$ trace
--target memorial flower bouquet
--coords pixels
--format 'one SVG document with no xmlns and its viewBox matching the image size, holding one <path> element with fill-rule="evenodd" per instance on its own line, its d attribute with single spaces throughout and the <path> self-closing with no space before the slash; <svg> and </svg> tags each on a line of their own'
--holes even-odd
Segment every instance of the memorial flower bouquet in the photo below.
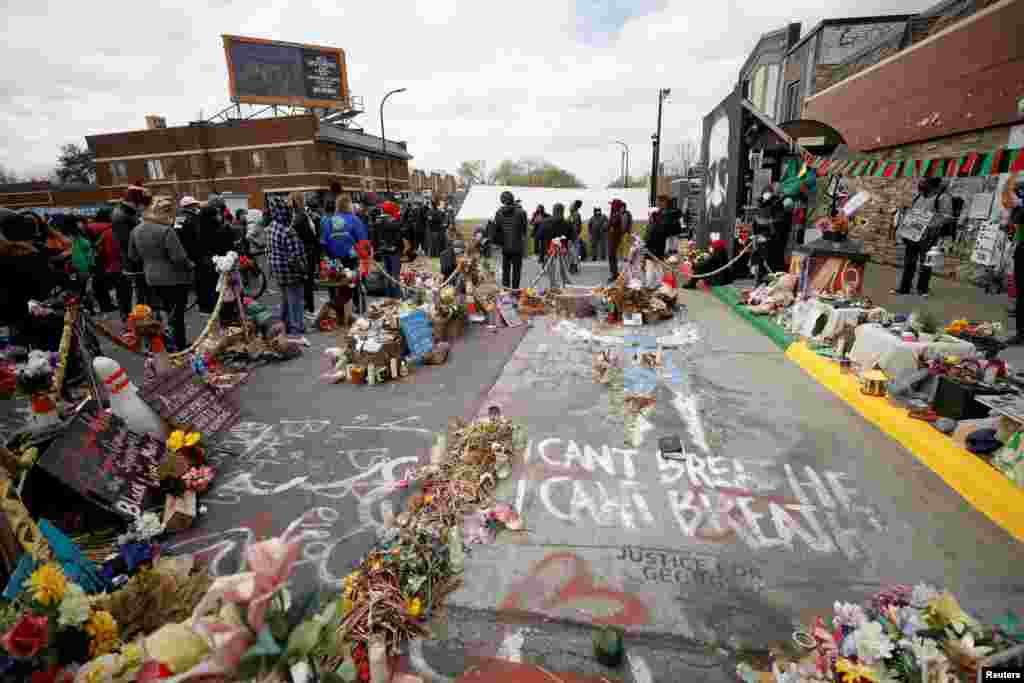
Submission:
<svg viewBox="0 0 1024 683">
<path fill-rule="evenodd" d="M 92 658 L 112 652 L 120 646 L 118 625 L 109 612 L 93 608 L 82 586 L 69 580 L 58 563 L 50 562 L 39 566 L 23 584 L 24 590 L 0 615 L 0 641 L 4 654 L 0 663 L 1 680 L 45 681 L 72 681 L 76 667 Z"/>
<path fill-rule="evenodd" d="M 833 680 L 842 683 L 894 683 L 898 681 L 914 683 L 954 683 L 961 674 L 974 675 L 981 659 L 1011 643 L 1005 632 L 982 625 L 964 611 L 952 594 L 925 584 L 915 586 L 895 585 L 875 595 L 864 605 L 836 601 L 830 622 L 819 618 L 811 634 L 803 634 L 806 640 L 814 642 L 815 664 L 813 672 L 808 665 L 779 671 L 777 679 L 783 681 Z"/>
<path fill-rule="evenodd" d="M 175 430 L 168 438 L 166 444 L 169 451 L 185 458 L 193 467 L 206 464 L 205 450 L 201 433 L 195 431 Z"/>
<path fill-rule="evenodd" d="M 16 376 L 17 388 L 20 393 L 30 396 L 49 391 L 52 385 L 54 369 L 51 353 L 34 349 L 29 354 L 27 362 L 16 370 Z"/>
<path fill-rule="evenodd" d="M 208 489 L 214 477 L 214 470 L 208 466 L 192 467 L 181 477 L 186 487 L 191 490 L 197 493 L 205 493 Z"/>
</svg>

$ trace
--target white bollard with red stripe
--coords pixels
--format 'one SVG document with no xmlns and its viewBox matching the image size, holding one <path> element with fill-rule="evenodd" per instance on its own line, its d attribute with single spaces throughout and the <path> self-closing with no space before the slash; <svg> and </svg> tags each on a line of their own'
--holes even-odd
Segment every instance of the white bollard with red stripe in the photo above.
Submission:
<svg viewBox="0 0 1024 683">
<path fill-rule="evenodd" d="M 147 433 L 162 440 L 167 437 L 167 429 L 158 415 L 138 396 L 137 388 L 117 361 L 106 357 L 96 357 L 93 362 L 93 368 L 99 379 L 103 382 L 110 397 L 110 407 L 113 414 L 124 420 L 129 430 L 140 434 Z"/>
</svg>

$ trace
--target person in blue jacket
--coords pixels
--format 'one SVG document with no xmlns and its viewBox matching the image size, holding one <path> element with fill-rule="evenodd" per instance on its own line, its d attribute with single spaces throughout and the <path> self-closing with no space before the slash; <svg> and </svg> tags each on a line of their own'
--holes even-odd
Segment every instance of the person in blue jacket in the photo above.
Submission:
<svg viewBox="0 0 1024 683">
<path fill-rule="evenodd" d="M 351 197 L 347 195 L 340 195 L 335 202 L 335 212 L 322 232 L 321 243 L 329 258 L 340 260 L 346 268 L 358 272 L 358 259 L 356 255 L 356 246 L 360 241 L 369 240 L 369 231 L 364 222 L 354 213 Z M 341 308 L 353 295 L 353 290 L 342 288 L 333 288 L 335 309 L 340 313 Z M 361 283 L 354 288 L 355 297 L 354 306 L 357 312 L 361 312 L 366 308 Z"/>
</svg>

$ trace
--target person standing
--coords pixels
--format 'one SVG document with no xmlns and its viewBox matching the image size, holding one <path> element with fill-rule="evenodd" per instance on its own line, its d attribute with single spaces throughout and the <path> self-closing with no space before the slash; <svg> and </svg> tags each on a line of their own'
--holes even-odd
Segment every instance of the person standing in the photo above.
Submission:
<svg viewBox="0 0 1024 683">
<path fill-rule="evenodd" d="M 600 207 L 595 207 L 593 216 L 590 221 L 589 225 L 591 257 L 593 261 L 603 260 L 607 260 L 608 246 L 607 241 L 608 219 L 602 212 Z"/>
<path fill-rule="evenodd" d="M 336 201 L 336 210 L 329 228 L 322 236 L 322 247 L 329 258 L 340 260 L 345 267 L 357 273 L 359 272 L 359 262 L 356 248 L 359 243 L 368 243 L 369 236 L 368 229 L 361 219 L 355 214 L 350 196 L 346 194 L 338 197 Z M 360 313 L 365 310 L 365 301 L 361 284 L 357 283 L 351 290 L 342 290 L 335 288 L 335 310 L 340 310 L 350 297 L 354 297 L 353 305 L 355 312 Z"/>
<path fill-rule="evenodd" d="M 440 253 L 443 249 L 444 235 L 444 228 L 443 215 L 439 208 L 436 199 L 431 204 L 428 215 L 428 226 L 429 234 L 428 238 L 429 250 L 429 257 L 434 258 L 440 257 Z"/>
<path fill-rule="evenodd" d="M 544 255 L 541 248 L 541 238 L 540 234 L 541 226 L 548 217 L 544 205 L 538 205 L 530 219 L 530 224 L 533 237 L 534 249 L 539 263 L 543 263 L 544 259 Z"/>
<path fill-rule="evenodd" d="M 608 254 L 610 270 L 609 284 L 618 279 L 619 274 L 618 261 L 619 252 L 623 238 L 630 235 L 632 227 L 632 217 L 625 202 L 619 199 L 612 200 L 608 228 Z"/>
<path fill-rule="evenodd" d="M 281 318 L 285 325 L 287 334 L 291 336 L 297 336 L 305 333 L 303 310 L 304 286 L 309 271 L 303 242 L 293 227 L 293 222 L 286 206 L 279 205 L 270 228 L 270 263 L 272 276 L 276 279 L 282 291 Z"/>
<path fill-rule="evenodd" d="M 118 301 L 123 297 L 130 298 L 130 287 L 126 293 L 121 275 L 122 263 L 120 249 L 117 241 L 114 236 L 111 220 L 111 212 L 107 209 L 102 209 L 97 212 L 95 219 L 89 227 L 95 241 L 98 263 L 98 270 L 94 283 L 94 291 L 102 312 L 111 313 L 118 310 L 111 300 L 110 295 L 111 289 L 115 290 Z"/>
<path fill-rule="evenodd" d="M 1006 342 L 1014 346 L 1024 345 L 1024 336 L 1021 332 L 1024 318 L 1024 291 L 1020 291 L 1024 278 L 1024 177 L 1020 177 L 1015 180 L 1008 181 L 1014 184 L 1013 188 L 1004 193 L 1004 207 L 1008 204 L 1012 204 L 1007 222 L 1008 228 L 1013 229 L 1014 251 L 1013 255 L 1014 267 L 1014 275 L 1017 279 L 1018 287 L 1015 305 L 1017 330 L 1015 335 Z"/>
<path fill-rule="evenodd" d="M 133 230 L 130 238 L 128 256 L 129 260 L 141 263 L 146 283 L 153 297 L 168 314 L 172 337 L 176 350 L 183 350 L 188 346 L 185 323 L 185 313 L 189 290 L 193 282 L 195 265 L 186 252 L 173 227 L 176 215 L 176 206 L 172 197 L 162 195 L 154 198 L 151 205 L 145 213 L 143 223 Z"/>
<path fill-rule="evenodd" d="M 569 256 L 569 268 L 571 274 L 579 274 L 579 242 L 582 230 L 582 219 L 580 214 L 580 210 L 582 206 L 582 201 L 576 199 L 571 206 L 568 220 L 571 230 L 568 240 Z"/>
<path fill-rule="evenodd" d="M 929 296 L 931 268 L 924 264 L 926 254 L 937 242 L 947 224 L 953 220 L 953 210 L 952 197 L 948 194 L 946 186 L 940 178 L 923 178 L 918 185 L 918 192 L 913 201 L 909 211 L 904 213 L 900 227 L 897 231 L 897 236 L 901 237 L 905 247 L 904 263 L 900 285 L 897 289 L 890 290 L 890 294 L 901 295 L 910 294 L 915 270 L 919 270 L 917 282 L 917 294 L 923 297 Z M 913 223 L 908 223 L 908 217 L 912 217 Z"/>
<path fill-rule="evenodd" d="M 248 251 L 250 255 L 264 274 L 268 273 L 268 264 L 267 260 L 269 236 L 267 228 L 269 224 L 269 212 L 265 212 L 257 218 L 254 214 L 247 214 L 246 242 Z"/>
<path fill-rule="evenodd" d="M 402 229 L 400 221 L 401 212 L 399 206 L 393 202 L 387 200 L 382 207 L 383 214 L 379 224 L 378 232 L 384 268 L 388 276 L 385 286 L 385 297 L 401 299 L 402 293 L 400 282 L 401 273 Z"/>
<path fill-rule="evenodd" d="M 520 287 L 523 259 L 527 244 L 528 221 L 525 211 L 517 205 L 511 192 L 505 190 L 500 197 L 502 206 L 498 210 L 493 221 L 494 225 L 493 234 L 501 236 L 500 244 L 502 251 L 502 283 L 504 288 L 518 290 Z"/>
<path fill-rule="evenodd" d="M 122 320 L 126 322 L 133 305 L 132 289 L 134 289 L 140 304 L 145 302 L 146 296 L 144 279 L 141 274 L 141 264 L 133 263 L 128 257 L 131 233 L 141 220 L 140 214 L 145 203 L 145 192 L 140 183 L 128 187 L 123 197 L 115 207 L 111 217 L 113 236 L 117 241 L 122 260 L 122 275 L 127 285 L 125 289 L 126 296 L 121 297 L 119 289 L 118 304 Z"/>
<path fill-rule="evenodd" d="M 196 221 L 198 228 L 198 238 L 197 243 L 203 246 L 196 249 L 197 258 L 201 259 L 196 262 L 196 295 L 199 312 L 204 315 L 212 315 L 217 299 L 217 274 L 211 257 L 223 247 L 221 233 L 221 213 L 217 205 L 209 204 L 200 208 Z"/>
<path fill-rule="evenodd" d="M 305 210 L 303 192 L 294 192 L 289 195 L 289 201 L 291 216 L 291 226 L 303 244 L 307 267 L 307 274 L 303 284 L 304 304 L 307 319 L 311 320 L 315 319 L 315 302 L 314 295 L 316 272 L 319 266 L 318 247 L 319 240 L 313 222 Z"/>
<path fill-rule="evenodd" d="M 552 209 L 552 215 L 546 219 L 541 228 L 542 248 L 543 252 L 546 256 L 545 266 L 548 270 L 549 279 L 551 288 L 555 289 L 568 281 L 568 271 L 564 256 L 560 248 L 552 245 L 554 241 L 561 238 L 561 247 L 568 247 L 572 236 L 572 227 L 565 217 L 565 207 L 560 203 L 555 203 Z M 553 255 L 547 256 L 549 251 L 554 251 Z"/>
</svg>

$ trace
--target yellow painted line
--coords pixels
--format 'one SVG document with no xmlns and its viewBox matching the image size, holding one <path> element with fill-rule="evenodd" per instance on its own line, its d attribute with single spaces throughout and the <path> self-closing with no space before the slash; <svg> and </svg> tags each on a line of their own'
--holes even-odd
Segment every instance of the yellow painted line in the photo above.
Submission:
<svg viewBox="0 0 1024 683">
<path fill-rule="evenodd" d="M 891 405 L 887 399 L 862 395 L 855 375 L 841 375 L 837 364 L 819 356 L 802 342 L 791 344 L 785 355 L 833 393 L 857 410 L 863 417 L 906 448 L 920 461 L 938 475 L 976 509 L 1020 541 L 1024 541 L 1024 490 L 977 457 L 959 446 L 949 437 L 941 433 L 925 422 L 909 418 L 906 410 Z"/>
</svg>

